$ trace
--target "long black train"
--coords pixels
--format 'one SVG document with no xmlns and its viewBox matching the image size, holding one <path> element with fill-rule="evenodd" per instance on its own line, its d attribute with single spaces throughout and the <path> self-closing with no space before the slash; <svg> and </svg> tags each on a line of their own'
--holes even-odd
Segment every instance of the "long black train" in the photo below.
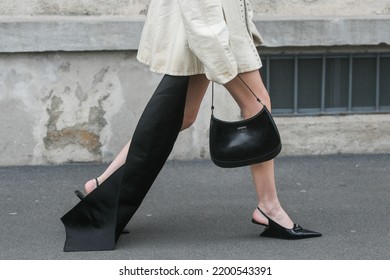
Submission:
<svg viewBox="0 0 390 280">
<path fill-rule="evenodd" d="M 92 251 L 113 250 L 124 228 L 130 220 L 140 205 L 170 154 L 181 128 L 183 118 L 186 96 L 189 80 L 189 76 L 175 76 L 165 75 L 145 108 L 138 123 L 133 136 L 125 163 L 97 188 L 83 199 L 72 209 L 61 218 L 66 230 L 66 238 L 64 251 Z"/>
</svg>

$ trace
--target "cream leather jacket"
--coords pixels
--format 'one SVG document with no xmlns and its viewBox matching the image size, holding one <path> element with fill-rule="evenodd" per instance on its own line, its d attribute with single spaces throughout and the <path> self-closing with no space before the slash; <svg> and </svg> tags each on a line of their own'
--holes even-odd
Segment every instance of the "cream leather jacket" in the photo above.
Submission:
<svg viewBox="0 0 390 280">
<path fill-rule="evenodd" d="M 161 73 L 179 76 L 185 76 L 205 73 L 209 80 L 222 84 L 227 83 L 240 73 L 256 70 L 262 66 L 256 47 L 261 44 L 262 40 L 252 21 L 253 13 L 248 0 L 151 0 L 147 17 L 142 34 L 137 56 L 138 60 L 150 66 L 151 71 Z"/>
</svg>

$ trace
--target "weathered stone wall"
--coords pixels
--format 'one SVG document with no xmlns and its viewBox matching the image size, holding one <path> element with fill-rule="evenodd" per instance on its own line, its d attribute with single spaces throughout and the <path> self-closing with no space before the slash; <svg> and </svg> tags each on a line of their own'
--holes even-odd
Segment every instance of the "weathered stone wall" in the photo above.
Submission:
<svg viewBox="0 0 390 280">
<path fill-rule="evenodd" d="M 34 16 L 43 15 L 61 15 L 65 16 L 86 15 L 134 15 L 145 14 L 149 1 L 150 0 L 116 0 L 112 1 L 102 0 L 2 0 L 0 7 L 0 15 L 11 15 L 15 16 L 28 15 Z"/>
<path fill-rule="evenodd" d="M 0 7 L 0 15 L 137 15 L 145 13 L 150 0 L 117 0 L 113 1 L 99 0 L 2 0 Z M 251 2 L 256 14 L 261 15 L 295 16 L 310 15 L 357 15 L 380 14 L 390 14 L 390 4 L 388 0 L 276 0 L 252 0 Z"/>
<path fill-rule="evenodd" d="M 257 15 L 263 15 L 292 16 L 317 16 L 344 15 L 348 16 L 359 15 L 377 15 L 390 14 L 390 1 L 386 0 L 252 0 L 251 2 Z"/>
<path fill-rule="evenodd" d="M 9 163 L 22 164 L 58 163 L 72 161 L 102 161 L 113 157 L 113 153 L 129 138 L 142 111 L 160 78 L 149 74 L 146 68 L 135 60 L 135 52 L 93 52 L 91 53 L 56 53 L 0 55 L 0 117 L 2 125 L 0 127 L 0 165 Z"/>
<path fill-rule="evenodd" d="M 0 9 L 0 165 L 42 164 L 81 161 L 110 161 L 131 136 L 140 115 L 162 76 L 150 73 L 147 67 L 135 60 L 140 32 L 149 0 L 120 0 L 116 1 L 94 0 L 1 0 Z M 352 47 L 362 45 L 378 46 L 381 50 L 390 52 L 390 30 L 389 1 L 289 0 L 251 0 L 257 17 L 256 23 L 264 37 L 267 46 L 277 47 L 296 46 L 305 47 L 314 45 L 329 48 L 335 45 L 348 45 Z M 276 118 L 283 139 L 284 155 L 344 153 L 390 153 L 390 114 L 345 116 Z M 210 94 L 205 98 L 194 126 L 180 134 L 171 158 L 181 159 L 208 158 L 208 131 L 210 112 Z M 221 87 L 216 92 L 220 103 L 226 105 L 218 110 L 219 116 L 228 119 L 238 119 L 239 113 L 238 108 Z M 308 21 L 303 15 L 315 18 Z"/>
<path fill-rule="evenodd" d="M 110 161 L 131 136 L 142 111 L 160 79 L 160 75 L 150 73 L 149 69 L 135 60 L 135 51 L 115 52 L 16 54 L 0 55 L 0 120 L 0 165 L 37 164 L 58 163 L 78 161 Z M 373 153 L 390 152 L 390 115 L 353 115 L 347 116 L 276 118 L 283 141 L 283 155 L 311 154 L 354 153 L 366 152 Z M 180 159 L 209 158 L 208 133 L 211 97 L 209 92 L 205 98 L 194 126 L 180 134 L 171 158 Z M 216 110 L 216 115 L 224 119 L 233 120 L 239 118 L 240 112 L 232 99 L 222 86 L 217 86 L 216 102 L 223 105 Z"/>
</svg>

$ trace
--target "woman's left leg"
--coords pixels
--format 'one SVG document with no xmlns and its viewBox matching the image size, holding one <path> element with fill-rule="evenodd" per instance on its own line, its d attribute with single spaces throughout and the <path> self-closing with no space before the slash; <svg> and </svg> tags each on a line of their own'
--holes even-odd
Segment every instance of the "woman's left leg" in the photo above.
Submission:
<svg viewBox="0 0 390 280">
<path fill-rule="evenodd" d="M 103 173 L 94 179 L 92 179 L 86 182 L 84 187 L 86 195 L 87 194 L 88 194 L 94 190 L 97 186 L 97 185 L 102 183 L 110 176 L 120 167 L 124 164 L 126 159 L 129 148 L 131 142 L 131 138 L 125 145 L 115 158 L 106 169 L 105 169 Z"/>
</svg>

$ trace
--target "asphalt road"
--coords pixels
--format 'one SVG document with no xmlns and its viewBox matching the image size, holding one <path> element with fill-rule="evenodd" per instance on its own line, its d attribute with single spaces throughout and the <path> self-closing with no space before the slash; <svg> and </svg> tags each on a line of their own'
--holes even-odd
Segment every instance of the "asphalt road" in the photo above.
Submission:
<svg viewBox="0 0 390 280">
<path fill-rule="evenodd" d="M 105 168 L 104 164 L 74 164 L 51 166 L 0 167 L 0 260 L 59 259 L 136 259 L 140 260 L 167 259 L 199 259 L 206 260 L 225 259 L 304 260 L 308 259 L 325 260 L 367 260 L 390 259 L 390 155 L 335 155 L 330 156 L 294 157 L 279 157 L 276 161 L 276 177 L 280 201 L 294 221 L 307 228 L 323 232 L 322 238 L 292 241 L 258 237 L 263 228 L 250 222 L 252 212 L 257 203 L 250 175 L 249 168 L 223 169 L 215 166 L 209 161 L 169 161 L 160 174 L 140 208 L 128 225 L 130 234 L 121 236 L 115 250 L 103 252 L 84 252 L 66 253 L 62 251 L 66 232 L 59 218 L 79 201 L 73 193 L 74 189 L 81 189 L 84 181 L 95 176 Z"/>
</svg>

